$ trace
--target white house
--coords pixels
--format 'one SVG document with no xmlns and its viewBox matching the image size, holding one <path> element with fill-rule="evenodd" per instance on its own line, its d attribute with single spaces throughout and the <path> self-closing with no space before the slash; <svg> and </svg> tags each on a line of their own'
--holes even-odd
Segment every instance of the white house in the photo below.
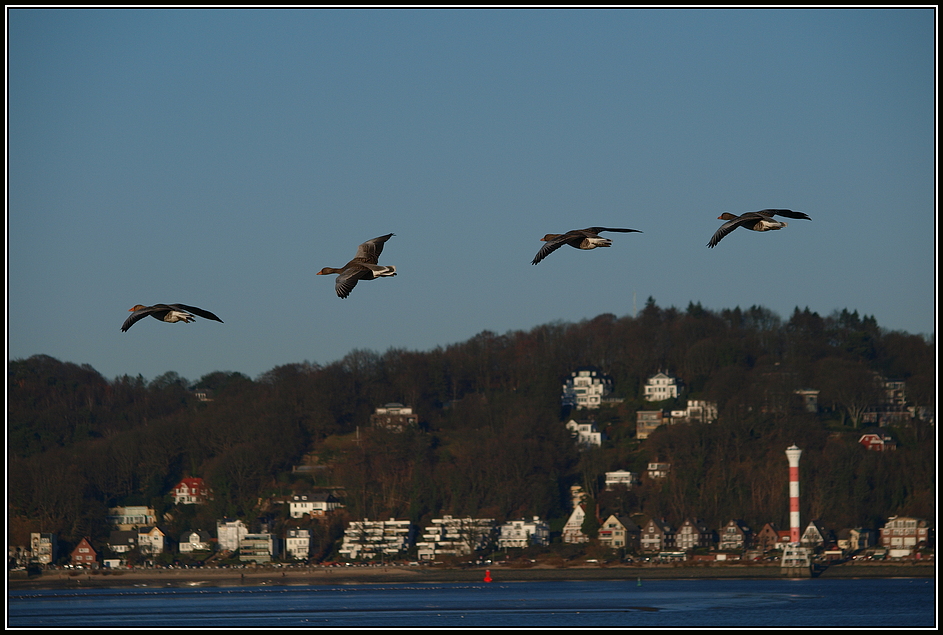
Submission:
<svg viewBox="0 0 943 635">
<path fill-rule="evenodd" d="M 482 519 L 476 518 L 455 518 L 445 514 L 442 518 L 432 519 L 431 524 L 424 529 L 420 540 L 416 542 L 417 550 L 417 555 L 420 560 L 430 560 L 442 555 L 468 555 L 475 551 L 482 550 L 493 544 L 494 520 L 489 518 Z"/>
<path fill-rule="evenodd" d="M 624 470 L 619 470 L 611 472 L 605 472 L 605 490 L 611 490 L 618 485 L 622 485 L 629 489 L 631 489 L 633 485 L 638 483 L 639 481 L 638 475 L 632 472 Z"/>
<path fill-rule="evenodd" d="M 530 520 L 513 520 L 501 525 L 498 543 L 498 548 L 521 548 L 533 545 L 549 545 L 549 524 L 545 521 L 541 521 L 539 516 L 535 516 Z"/>
<path fill-rule="evenodd" d="M 324 516 L 341 506 L 338 500 L 331 493 L 325 492 L 316 492 L 314 493 L 306 493 L 294 494 L 289 504 L 290 517 L 295 518 L 300 518 L 307 514 L 311 517 L 320 516 Z"/>
<path fill-rule="evenodd" d="M 291 528 L 286 531 L 285 542 L 285 552 L 289 557 L 300 560 L 304 560 L 310 557 L 312 537 L 310 529 Z"/>
<path fill-rule="evenodd" d="M 587 447 L 599 447 L 606 438 L 605 434 L 597 430 L 595 424 L 591 422 L 583 423 L 579 423 L 574 420 L 570 420 L 565 425 L 575 439 L 577 444 L 580 448 Z"/>
<path fill-rule="evenodd" d="M 371 418 L 372 425 L 376 427 L 382 427 L 392 431 L 401 432 L 408 428 L 418 426 L 418 416 L 413 412 L 412 408 L 399 403 L 389 403 L 382 407 L 377 407 Z"/>
<path fill-rule="evenodd" d="M 564 526 L 562 534 L 562 539 L 564 543 L 580 543 L 589 542 L 589 537 L 581 531 L 586 512 L 584 504 L 579 504 L 574 509 Z"/>
<path fill-rule="evenodd" d="M 242 520 L 234 519 L 223 519 L 217 521 L 217 529 L 218 547 L 221 551 L 225 550 L 235 552 L 239 549 L 240 542 L 248 533 L 248 528 Z"/>
<path fill-rule="evenodd" d="M 166 534 L 158 526 L 147 528 L 138 528 L 138 545 L 139 549 L 142 554 L 154 554 L 163 553 L 169 550 L 169 540 Z"/>
<path fill-rule="evenodd" d="M 606 520 L 602 522 L 599 529 L 598 538 L 600 544 L 613 549 L 630 548 L 637 546 L 639 541 L 640 529 L 629 517 L 612 514 Z"/>
<path fill-rule="evenodd" d="M 593 367 L 584 367 L 572 372 L 570 377 L 563 385 L 562 403 L 566 406 L 574 406 L 578 409 L 587 408 L 592 409 L 599 408 L 604 399 L 612 390 L 612 379 L 608 376 L 603 374 L 597 369 Z"/>
<path fill-rule="evenodd" d="M 688 421 L 693 422 L 708 423 L 716 421 L 718 416 L 718 410 L 716 402 L 712 402 L 703 400 L 695 400 L 689 399 L 683 416 Z"/>
<path fill-rule="evenodd" d="M 662 372 L 661 371 L 648 379 L 644 387 L 644 398 L 648 401 L 661 401 L 678 397 L 680 388 L 678 380 L 674 377 Z"/>
<path fill-rule="evenodd" d="M 658 478 L 665 478 L 670 471 L 671 463 L 649 462 L 647 469 L 647 473 L 648 477 L 653 479 Z"/>
<path fill-rule="evenodd" d="M 208 551 L 212 550 L 212 545 L 209 533 L 201 530 L 195 531 L 186 531 L 181 536 L 178 545 L 178 550 L 182 553 L 187 553 L 197 551 Z"/>
<path fill-rule="evenodd" d="M 202 478 L 196 477 L 183 478 L 173 489 L 172 494 L 175 504 L 202 504 L 212 497 L 209 489 L 205 484 Z"/>
<path fill-rule="evenodd" d="M 807 547 L 817 548 L 825 545 L 827 537 L 827 532 L 818 520 L 810 521 L 800 538 L 800 544 Z"/>
</svg>

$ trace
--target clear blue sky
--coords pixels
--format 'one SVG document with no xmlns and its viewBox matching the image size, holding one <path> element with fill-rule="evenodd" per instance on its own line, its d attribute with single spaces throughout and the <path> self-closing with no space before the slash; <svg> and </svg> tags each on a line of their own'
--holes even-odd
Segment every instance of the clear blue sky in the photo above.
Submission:
<svg viewBox="0 0 943 635">
<path fill-rule="evenodd" d="M 882 328 L 932 335 L 935 328 L 935 15 L 932 9 L 874 10 L 50 10 L 10 9 L 8 13 L 8 360 L 42 354 L 93 367 L 108 378 L 176 372 L 193 381 L 212 371 L 238 371 L 254 378 L 278 365 L 306 361 L 327 364 L 355 349 L 424 351 L 461 342 L 486 329 L 501 334 L 555 321 L 574 322 L 604 313 L 631 315 L 651 296 L 661 308 L 699 302 L 710 310 L 763 305 L 787 320 L 796 306 L 827 315 L 844 308 L 875 317 Z M 364 240 L 392 232 L 379 262 L 397 266 L 398 276 L 360 283 L 346 301 L 334 295 L 334 276 L 314 276 L 322 266 L 342 266 Z M 790 220 L 786 230 L 762 234 L 738 229 L 712 250 L 705 247 L 723 211 L 740 212 L 783 207 L 808 213 L 813 221 Z M 584 252 L 565 247 L 533 267 L 542 235 L 598 225 L 639 229 L 642 234 L 611 234 L 613 247 Z M 177 302 L 214 311 L 225 323 L 162 324 L 148 317 L 123 334 L 119 329 L 132 305 Z"/>
</svg>

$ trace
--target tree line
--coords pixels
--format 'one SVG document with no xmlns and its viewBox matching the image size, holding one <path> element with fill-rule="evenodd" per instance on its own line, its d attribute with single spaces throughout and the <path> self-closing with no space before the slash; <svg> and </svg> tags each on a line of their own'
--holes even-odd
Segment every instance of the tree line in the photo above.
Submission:
<svg viewBox="0 0 943 635">
<path fill-rule="evenodd" d="M 879 400 L 873 374 L 906 381 L 908 403 L 924 407 L 935 403 L 935 345 L 922 336 L 881 329 L 873 318 L 844 310 L 825 317 L 798 306 L 786 322 L 764 307 L 712 311 L 692 302 L 685 310 L 659 307 L 651 297 L 637 316 L 602 315 L 575 323 L 556 322 L 500 335 L 486 330 L 464 342 L 423 352 L 391 348 L 384 353 L 358 349 L 326 366 L 306 361 L 278 366 L 254 379 L 233 371 L 215 371 L 193 382 L 171 372 L 151 380 L 124 375 L 108 381 L 92 368 L 39 355 L 8 363 L 8 500 L 13 528 L 57 533 L 66 543 L 86 536 L 107 539 L 106 509 L 116 505 L 146 504 L 167 512 L 171 531 L 215 528 L 215 518 L 287 514 L 264 506 L 264 500 L 318 487 L 337 487 L 350 518 L 408 518 L 421 525 L 443 514 L 504 520 L 537 515 L 560 528 L 570 510 L 570 486 L 580 485 L 601 513 L 642 514 L 678 524 L 695 517 L 716 528 L 737 517 L 758 528 L 770 521 L 788 526 L 786 446 L 801 446 L 802 516 L 834 527 L 877 526 L 894 513 L 932 517 L 935 503 L 935 445 L 931 427 L 921 419 L 891 431 L 900 444 L 897 452 L 871 453 L 858 444 L 863 409 Z M 647 377 L 665 370 L 685 381 L 684 397 L 717 402 L 720 415 L 715 423 L 661 426 L 644 442 L 635 438 L 635 411 L 654 409 L 641 395 Z M 569 411 L 561 407 L 562 384 L 574 369 L 594 365 L 613 379 L 614 395 L 623 401 L 592 411 Z M 374 409 L 392 401 L 410 405 L 421 419 L 418 428 L 400 433 L 369 427 Z M 214 500 L 199 509 L 174 509 L 167 494 L 185 476 L 202 476 L 214 492 Z M 641 473 L 650 460 L 672 463 L 669 477 L 607 492 L 603 486 L 604 472 L 620 469 Z M 609 438 L 601 447 L 579 451 L 562 424 L 591 417 Z M 818 388 L 821 413 L 807 413 L 794 390 Z M 293 465 L 316 462 L 313 472 L 292 473 Z M 212 394 L 212 402 L 196 398 L 196 389 Z"/>
</svg>

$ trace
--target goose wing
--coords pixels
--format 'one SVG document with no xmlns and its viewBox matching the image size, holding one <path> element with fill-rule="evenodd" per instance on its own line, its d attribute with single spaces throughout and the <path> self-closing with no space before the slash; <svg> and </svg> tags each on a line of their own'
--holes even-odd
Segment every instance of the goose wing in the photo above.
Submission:
<svg viewBox="0 0 943 635">
<path fill-rule="evenodd" d="M 335 290 L 337 295 L 341 298 L 347 298 L 360 279 L 368 279 L 371 275 L 368 268 L 359 263 L 352 261 L 338 274 L 335 283 Z"/>
<path fill-rule="evenodd" d="M 763 219 L 763 214 L 752 212 L 748 212 L 729 220 L 718 228 L 711 238 L 707 246 L 711 248 L 715 247 L 724 237 L 739 227 L 744 225 L 751 224 Z"/>
<path fill-rule="evenodd" d="M 772 216 L 777 215 L 787 217 L 786 218 L 812 220 L 809 216 L 803 212 L 798 212 L 786 209 L 767 209 L 756 212 L 758 214 Z"/>
<path fill-rule="evenodd" d="M 157 305 L 149 307 L 145 307 L 131 313 L 122 325 L 120 331 L 125 332 L 134 324 L 141 319 L 156 312 L 170 310 L 170 307 L 163 305 Z"/>
<path fill-rule="evenodd" d="M 558 236 L 546 242 L 537 253 L 532 261 L 533 266 L 537 264 L 551 253 L 564 245 L 569 243 L 574 240 L 578 242 L 582 240 L 583 236 L 577 229 Z"/>
<path fill-rule="evenodd" d="M 619 228 L 595 227 L 591 227 L 579 231 L 597 235 L 601 232 L 605 231 L 612 232 L 621 232 L 623 233 L 632 232 L 643 233 L 639 230 Z"/>
<path fill-rule="evenodd" d="M 357 261 L 377 264 L 385 242 L 395 234 L 392 233 L 366 241 L 359 245 L 355 256 L 351 261 Z"/>
<path fill-rule="evenodd" d="M 220 318 L 211 312 L 192 306 L 181 304 L 174 304 L 168 306 L 173 309 L 185 311 L 204 318 L 221 322 L 223 322 Z"/>
</svg>

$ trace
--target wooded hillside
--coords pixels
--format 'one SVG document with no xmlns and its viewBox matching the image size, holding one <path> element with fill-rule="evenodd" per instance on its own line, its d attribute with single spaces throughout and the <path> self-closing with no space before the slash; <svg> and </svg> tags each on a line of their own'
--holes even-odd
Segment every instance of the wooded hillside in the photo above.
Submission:
<svg viewBox="0 0 943 635">
<path fill-rule="evenodd" d="M 327 365 L 303 362 L 281 365 L 252 380 L 238 372 L 217 371 L 192 382 L 171 372 L 152 380 L 122 376 L 109 381 L 90 367 L 39 355 L 8 364 L 8 510 L 20 526 L 59 533 L 64 540 L 107 535 L 106 508 L 118 504 L 150 504 L 163 511 L 171 507 L 167 493 L 184 476 L 202 476 L 215 492 L 215 500 L 201 509 L 178 510 L 174 523 L 207 526 L 222 516 L 257 517 L 266 498 L 316 486 L 339 486 L 351 518 L 409 518 L 418 523 L 445 514 L 505 519 L 537 515 L 560 524 L 568 513 L 570 484 L 581 484 L 606 513 L 644 513 L 677 525 L 692 516 L 716 528 L 736 517 L 757 528 L 770 521 L 788 526 L 786 446 L 802 447 L 802 519 L 818 518 L 830 527 L 879 526 L 891 514 L 933 515 L 935 500 L 935 430 L 922 420 L 888 431 L 900 442 L 897 452 L 867 452 L 858 442 L 862 405 L 876 402 L 872 373 L 905 381 L 908 404 L 932 407 L 936 390 L 934 344 L 921 336 L 882 330 L 872 318 L 845 311 L 826 317 L 797 308 L 786 322 L 762 306 L 713 312 L 692 303 L 686 310 L 662 309 L 651 298 L 637 317 L 604 315 L 577 323 L 553 323 L 502 335 L 485 331 L 465 342 L 424 352 L 391 349 L 381 353 L 359 349 Z M 645 379 L 663 369 L 685 381 L 683 397 L 715 401 L 720 411 L 717 423 L 662 426 L 643 442 L 635 439 L 635 411 L 654 407 L 640 398 Z M 561 410 L 561 383 L 580 366 L 595 366 L 613 378 L 615 395 L 625 400 L 593 412 Z M 672 463 L 670 476 L 627 491 L 603 492 L 603 474 L 619 468 L 641 473 L 654 460 Z M 419 416 L 420 428 L 398 434 L 368 427 L 374 409 L 392 401 L 410 406 Z M 578 452 L 563 424 L 570 418 L 593 418 L 610 439 L 600 448 Z M 806 413 L 794 390 L 818 388 L 821 413 Z M 305 476 L 291 473 L 307 454 L 320 466 Z M 193 388 L 209 389 L 213 401 L 197 400 Z"/>
</svg>

